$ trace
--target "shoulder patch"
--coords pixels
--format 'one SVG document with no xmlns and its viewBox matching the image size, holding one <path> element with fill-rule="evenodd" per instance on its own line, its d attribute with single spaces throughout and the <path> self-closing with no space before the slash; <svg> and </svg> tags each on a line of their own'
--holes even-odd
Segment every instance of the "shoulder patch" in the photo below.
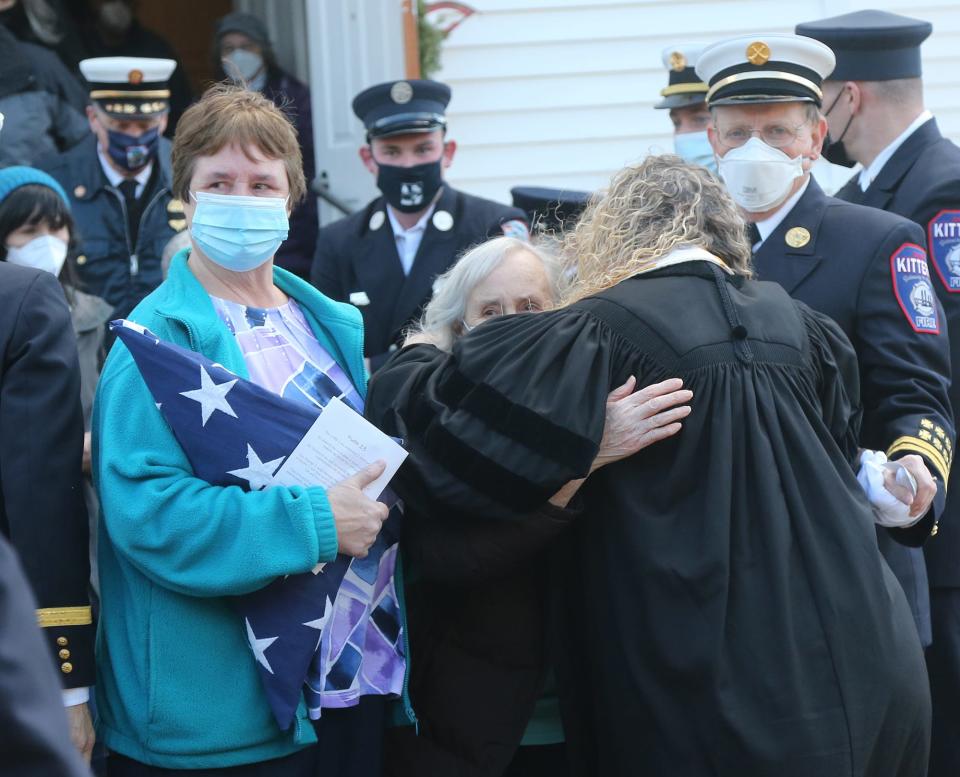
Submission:
<svg viewBox="0 0 960 777">
<path fill-rule="evenodd" d="M 505 236 L 514 238 L 525 241 L 529 241 L 530 237 L 529 229 L 526 223 L 519 219 L 512 219 L 502 222 L 501 227 L 502 231 Z"/>
<path fill-rule="evenodd" d="M 920 333 L 939 334 L 940 330 L 936 297 L 930 278 L 926 254 L 923 248 L 913 243 L 904 243 L 890 256 L 891 274 L 894 293 L 901 309 L 915 332 Z"/>
<path fill-rule="evenodd" d="M 960 210 L 942 210 L 928 223 L 928 245 L 936 272 L 948 292 L 953 293 L 960 293 Z"/>
</svg>

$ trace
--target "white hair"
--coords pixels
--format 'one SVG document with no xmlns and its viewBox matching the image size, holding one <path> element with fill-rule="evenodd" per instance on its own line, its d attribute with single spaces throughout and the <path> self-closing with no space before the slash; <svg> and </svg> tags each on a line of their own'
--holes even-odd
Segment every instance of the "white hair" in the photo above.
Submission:
<svg viewBox="0 0 960 777">
<path fill-rule="evenodd" d="M 560 265 L 556 257 L 540 246 L 514 238 L 505 236 L 495 238 L 474 247 L 465 252 L 453 266 L 435 280 L 432 298 L 426 307 L 418 326 L 412 332 L 425 335 L 442 350 L 449 351 L 457 337 L 462 333 L 462 322 L 466 315 L 467 301 L 474 288 L 496 270 L 506 257 L 518 251 L 527 251 L 541 260 L 549 280 L 553 303 L 559 298 Z"/>
</svg>

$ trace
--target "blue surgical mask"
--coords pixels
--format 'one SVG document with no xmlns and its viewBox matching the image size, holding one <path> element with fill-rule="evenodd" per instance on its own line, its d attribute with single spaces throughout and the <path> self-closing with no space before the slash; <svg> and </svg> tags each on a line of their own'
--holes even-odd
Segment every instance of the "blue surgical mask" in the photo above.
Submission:
<svg viewBox="0 0 960 777">
<path fill-rule="evenodd" d="M 202 192 L 190 193 L 197 204 L 192 221 L 191 236 L 197 247 L 212 261 L 226 269 L 236 272 L 247 272 L 255 269 L 272 258 L 281 244 L 288 237 L 289 223 L 286 206 L 288 198 L 229 195 Z"/>
<path fill-rule="evenodd" d="M 116 164 L 128 171 L 135 172 L 141 169 L 151 162 L 156 155 L 159 144 L 159 127 L 155 127 L 138 136 L 134 136 L 114 130 L 108 130 L 108 155 Z"/>
<path fill-rule="evenodd" d="M 697 132 L 674 134 L 674 145 L 676 153 L 686 162 L 702 166 L 714 173 L 717 173 L 717 162 L 712 148 L 709 142 L 707 130 Z"/>
</svg>

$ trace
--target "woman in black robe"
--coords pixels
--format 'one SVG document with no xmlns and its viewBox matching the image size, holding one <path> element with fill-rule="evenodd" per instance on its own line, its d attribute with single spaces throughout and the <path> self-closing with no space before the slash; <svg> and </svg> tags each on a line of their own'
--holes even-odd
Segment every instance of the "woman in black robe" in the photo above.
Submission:
<svg viewBox="0 0 960 777">
<path fill-rule="evenodd" d="M 788 297 L 777 285 L 750 280 L 750 251 L 737 210 L 714 177 L 673 157 L 653 157 L 616 175 L 604 197 L 592 203 L 568 242 L 578 269 L 566 306 L 556 312 L 494 320 L 459 340 L 449 356 L 418 344 L 403 349 L 372 379 L 367 414 L 388 433 L 406 438 L 413 454 L 396 481 L 398 493 L 419 509 L 452 509 L 517 521 L 544 503 L 560 486 L 587 473 L 601 437 L 607 393 L 633 375 L 641 386 L 678 375 L 693 392 L 693 410 L 679 435 L 594 474 L 582 490 L 586 514 L 574 526 L 556 642 L 561 655 L 558 676 L 567 742 L 578 774 L 761 777 L 921 777 L 926 771 L 930 710 L 923 656 L 904 595 L 876 549 L 872 512 L 855 478 L 859 408 L 856 360 L 849 342 L 833 322 Z"/>
</svg>

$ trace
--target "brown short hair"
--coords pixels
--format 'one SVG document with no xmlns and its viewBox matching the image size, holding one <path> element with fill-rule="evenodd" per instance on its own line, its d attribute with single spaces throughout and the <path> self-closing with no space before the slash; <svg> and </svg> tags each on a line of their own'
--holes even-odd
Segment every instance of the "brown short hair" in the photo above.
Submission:
<svg viewBox="0 0 960 777">
<path fill-rule="evenodd" d="M 285 164 L 289 186 L 291 207 L 303 200 L 306 190 L 301 151 L 296 131 L 289 118 L 270 100 L 258 92 L 223 83 L 211 86 L 197 102 L 187 109 L 177 124 L 172 154 L 173 193 L 183 201 L 187 201 L 196 158 L 214 155 L 231 143 L 242 147 L 255 146 L 268 158 L 282 160 Z"/>
</svg>

